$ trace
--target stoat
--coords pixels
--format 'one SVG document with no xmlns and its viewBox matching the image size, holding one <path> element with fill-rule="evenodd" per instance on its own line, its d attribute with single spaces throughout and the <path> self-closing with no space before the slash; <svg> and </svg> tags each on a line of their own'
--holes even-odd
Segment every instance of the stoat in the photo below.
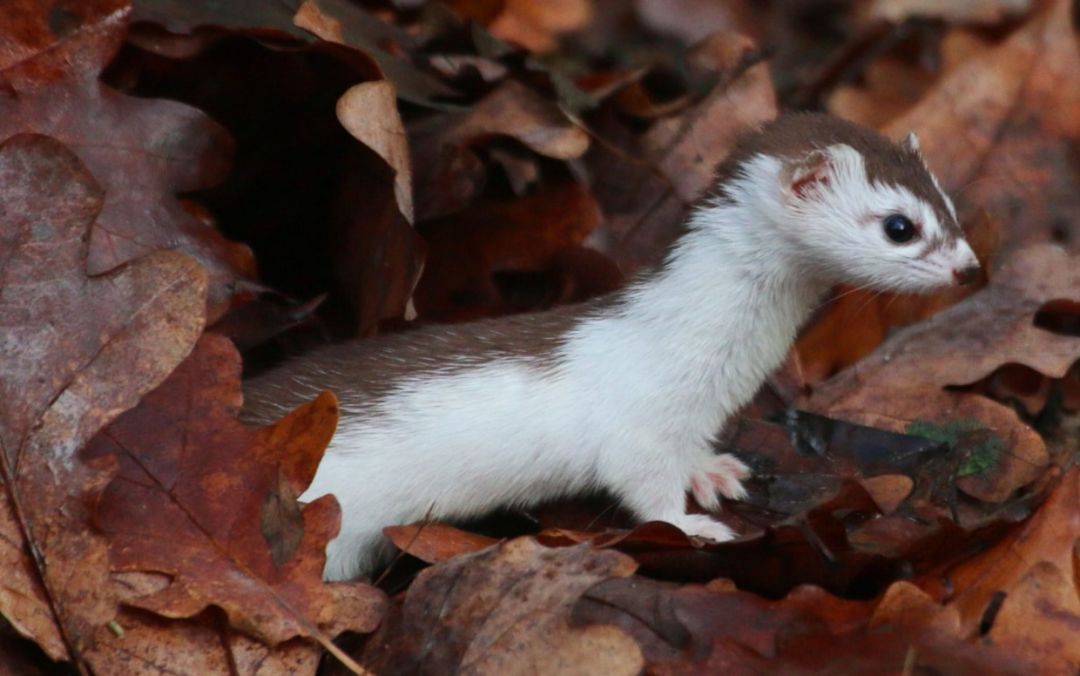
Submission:
<svg viewBox="0 0 1080 676">
<path fill-rule="evenodd" d="M 327 388 L 340 399 L 340 427 L 302 501 L 334 493 L 342 508 L 342 528 L 327 550 L 326 578 L 340 579 L 371 571 L 387 549 L 381 528 L 420 520 L 468 518 L 500 506 L 525 505 L 602 486 L 640 519 L 666 521 L 695 536 L 724 541 L 734 537 L 729 527 L 707 515 L 686 512 L 686 491 L 706 510 L 719 507 L 718 495 L 740 499 L 749 469 L 731 454 L 715 454 L 710 445 L 730 416 L 747 403 L 787 354 L 802 323 L 837 282 L 890 291 L 927 292 L 972 280 L 979 265 L 959 226 L 953 204 L 923 162 L 913 134 L 898 145 L 871 130 L 820 113 L 784 116 L 745 138 L 719 168 L 714 188 L 690 214 L 683 234 L 670 247 L 663 264 L 612 295 L 575 306 L 460 325 L 433 326 L 380 338 L 326 346 L 244 385 L 250 418 L 269 420 Z"/>
</svg>

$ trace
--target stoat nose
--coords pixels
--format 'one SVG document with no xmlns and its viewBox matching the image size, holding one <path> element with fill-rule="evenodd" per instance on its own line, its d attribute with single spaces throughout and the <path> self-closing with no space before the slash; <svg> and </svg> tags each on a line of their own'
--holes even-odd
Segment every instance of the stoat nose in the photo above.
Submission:
<svg viewBox="0 0 1080 676">
<path fill-rule="evenodd" d="M 973 283 L 978 280 L 981 272 L 981 268 L 976 262 L 976 264 L 954 269 L 953 276 L 958 285 L 968 285 Z"/>
</svg>

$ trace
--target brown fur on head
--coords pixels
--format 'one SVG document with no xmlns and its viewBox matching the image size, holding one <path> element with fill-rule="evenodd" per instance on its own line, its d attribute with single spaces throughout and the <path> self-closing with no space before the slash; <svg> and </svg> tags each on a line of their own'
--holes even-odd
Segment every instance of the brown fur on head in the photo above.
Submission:
<svg viewBox="0 0 1080 676">
<path fill-rule="evenodd" d="M 963 237 L 953 207 L 928 169 L 919 151 L 917 137 L 911 133 L 901 143 L 896 143 L 876 131 L 837 117 L 820 113 L 790 113 L 782 116 L 767 124 L 761 130 L 744 136 L 717 170 L 717 189 L 723 191 L 723 186 L 748 159 L 760 153 L 793 162 L 801 162 L 810 154 L 838 144 L 850 146 L 862 155 L 868 182 L 905 188 L 933 208 L 946 236 L 953 239 Z"/>
</svg>

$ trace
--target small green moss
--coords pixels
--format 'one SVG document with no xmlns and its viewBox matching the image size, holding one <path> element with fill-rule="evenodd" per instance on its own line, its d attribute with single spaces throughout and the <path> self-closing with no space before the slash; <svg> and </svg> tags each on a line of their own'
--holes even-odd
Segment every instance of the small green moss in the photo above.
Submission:
<svg viewBox="0 0 1080 676">
<path fill-rule="evenodd" d="M 906 428 L 907 434 L 923 437 L 939 443 L 947 444 L 951 450 L 956 451 L 962 438 L 966 437 L 964 447 L 966 457 L 963 463 L 958 469 L 957 476 L 961 477 L 978 474 L 987 471 L 996 464 L 1004 448 L 1002 440 L 977 420 L 968 418 L 939 424 L 924 420 L 913 421 Z M 982 434 L 971 434 L 978 432 Z"/>
</svg>

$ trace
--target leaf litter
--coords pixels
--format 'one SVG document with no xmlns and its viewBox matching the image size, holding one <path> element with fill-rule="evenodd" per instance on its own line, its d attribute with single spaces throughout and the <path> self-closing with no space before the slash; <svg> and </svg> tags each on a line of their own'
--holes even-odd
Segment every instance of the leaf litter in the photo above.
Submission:
<svg viewBox="0 0 1080 676">
<path fill-rule="evenodd" d="M 1078 58 L 1073 2 L 961 2 L 946 10 L 920 2 L 883 1 L 799 17 L 780 5 L 696 3 L 684 14 L 668 3 L 512 0 L 504 3 L 308 0 L 235 7 L 153 0 L 46 3 L 18 0 L 0 11 L 0 242 L 0 440 L 2 455 L 0 653 L 14 665 L 49 665 L 55 659 L 95 672 L 314 673 L 319 670 L 652 673 L 933 669 L 947 673 L 1075 671 L 1080 523 L 1075 441 L 1080 343 L 1075 251 Z M 329 339 L 550 307 L 607 292 L 656 260 L 738 134 L 791 107 L 826 108 L 897 137 L 916 129 L 928 163 L 957 200 L 962 223 L 987 273 L 976 289 L 921 300 L 843 290 L 817 314 L 785 366 L 716 444 L 754 467 L 749 496 L 718 515 L 743 535 L 722 545 L 698 542 L 666 523 L 635 524 L 604 495 L 514 511 L 467 524 L 402 524 L 387 531 L 404 553 L 373 583 L 322 583 L 323 548 L 338 528 L 335 501 L 297 502 L 337 424 L 334 397 L 326 393 L 265 429 L 241 424 L 239 378 Z"/>
</svg>

